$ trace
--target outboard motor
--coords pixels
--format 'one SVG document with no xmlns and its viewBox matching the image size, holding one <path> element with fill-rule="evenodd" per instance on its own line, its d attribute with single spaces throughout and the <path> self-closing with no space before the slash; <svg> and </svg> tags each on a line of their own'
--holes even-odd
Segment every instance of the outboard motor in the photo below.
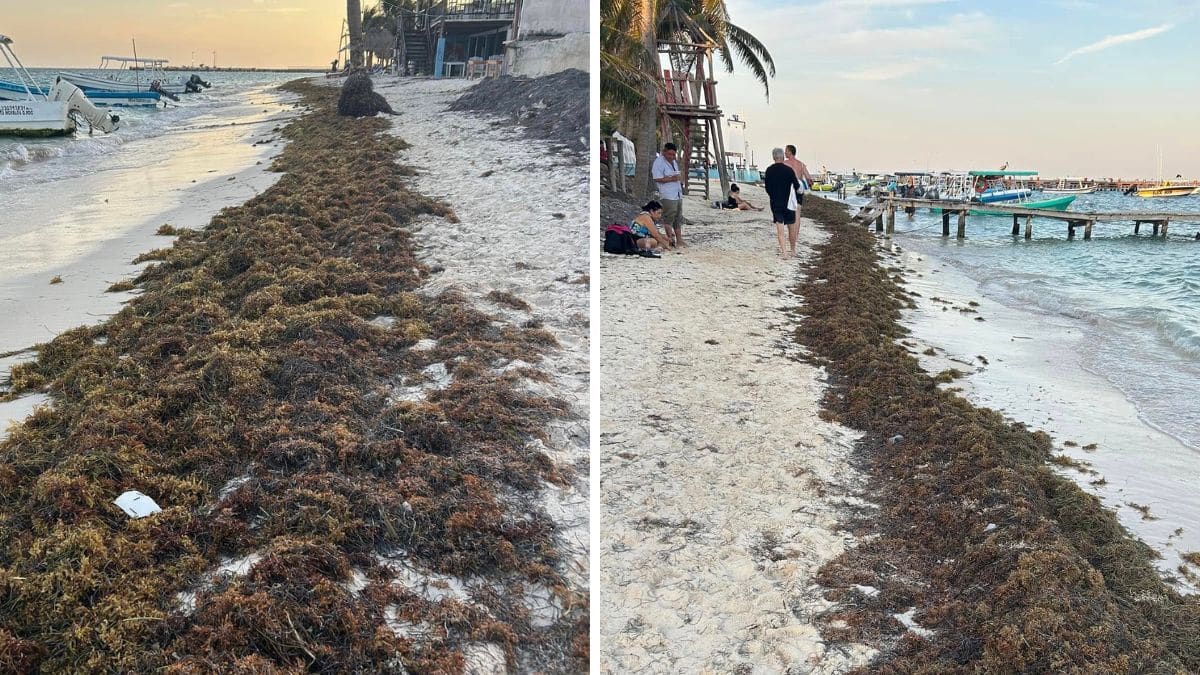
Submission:
<svg viewBox="0 0 1200 675">
<path fill-rule="evenodd" d="M 193 73 L 185 84 L 185 91 L 192 93 L 198 93 L 204 88 L 211 88 L 211 84 L 208 82 L 201 79 L 199 75 Z"/>
<path fill-rule="evenodd" d="M 49 90 L 47 98 L 51 101 L 65 102 L 69 113 L 85 120 L 92 129 L 98 129 L 106 133 L 114 132 L 118 126 L 119 119 L 117 115 L 106 113 L 100 110 L 88 99 L 83 91 L 73 84 L 58 77 L 53 87 Z"/>
<path fill-rule="evenodd" d="M 173 101 L 177 102 L 180 100 L 179 97 L 163 89 L 161 81 L 156 79 L 151 82 L 149 89 L 160 94 L 163 97 L 168 98 Z"/>
</svg>

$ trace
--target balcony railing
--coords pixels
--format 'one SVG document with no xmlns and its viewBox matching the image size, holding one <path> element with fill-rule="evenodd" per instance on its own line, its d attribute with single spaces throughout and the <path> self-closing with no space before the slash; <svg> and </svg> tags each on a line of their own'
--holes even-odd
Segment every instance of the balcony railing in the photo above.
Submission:
<svg viewBox="0 0 1200 675">
<path fill-rule="evenodd" d="M 515 15 L 515 0 L 446 0 L 444 4 L 434 8 L 433 12 L 443 14 L 445 20 L 470 21 L 496 19 L 512 19 Z"/>
</svg>

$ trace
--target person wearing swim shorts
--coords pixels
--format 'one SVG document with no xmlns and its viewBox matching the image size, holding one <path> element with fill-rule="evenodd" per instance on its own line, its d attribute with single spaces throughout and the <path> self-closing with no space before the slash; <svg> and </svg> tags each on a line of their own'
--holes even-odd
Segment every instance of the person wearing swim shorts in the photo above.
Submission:
<svg viewBox="0 0 1200 675">
<path fill-rule="evenodd" d="M 773 163 L 765 172 L 763 178 L 769 198 L 773 222 L 776 226 L 779 254 L 784 256 L 790 250 L 790 255 L 795 256 L 796 237 L 790 238 L 790 248 L 785 248 L 788 239 L 789 229 L 798 227 L 796 219 L 796 211 L 789 208 L 789 200 L 801 186 L 793 170 L 784 163 L 785 155 L 783 148 L 775 148 L 772 152 Z"/>
</svg>

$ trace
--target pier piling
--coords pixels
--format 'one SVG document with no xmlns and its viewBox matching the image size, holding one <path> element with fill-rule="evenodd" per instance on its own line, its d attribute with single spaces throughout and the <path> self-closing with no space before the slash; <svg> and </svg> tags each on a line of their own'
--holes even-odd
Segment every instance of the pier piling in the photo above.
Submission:
<svg viewBox="0 0 1200 675">
<path fill-rule="evenodd" d="M 876 219 L 876 231 L 883 232 L 884 212 L 888 219 L 888 235 L 893 233 L 895 211 L 899 208 L 929 208 L 942 212 L 942 235 L 947 238 L 950 234 L 950 219 L 953 212 L 958 214 L 958 239 L 965 239 L 967 217 L 974 208 L 986 215 L 1013 215 L 1011 234 L 1015 237 L 1020 234 L 1020 216 L 1025 218 L 1024 236 L 1026 240 L 1032 239 L 1032 221 L 1034 216 L 1066 222 L 1068 239 L 1075 239 L 1077 227 L 1083 229 L 1083 239 L 1091 240 L 1096 222 L 1134 222 L 1134 235 L 1140 234 L 1140 227 L 1144 222 L 1153 225 L 1153 236 L 1167 238 L 1170 221 L 1189 223 L 1200 223 L 1200 213 L 1139 211 L 1133 212 L 1099 212 L 1067 211 L 1039 208 L 1029 208 L 1021 205 L 981 204 L 956 200 L 936 200 L 883 196 L 876 201 L 880 206 L 880 211 L 871 211 L 865 222 Z"/>
<path fill-rule="evenodd" d="M 886 233 L 889 238 L 894 232 L 895 221 L 896 215 L 896 208 L 894 203 L 889 203 L 887 210 Z"/>
</svg>

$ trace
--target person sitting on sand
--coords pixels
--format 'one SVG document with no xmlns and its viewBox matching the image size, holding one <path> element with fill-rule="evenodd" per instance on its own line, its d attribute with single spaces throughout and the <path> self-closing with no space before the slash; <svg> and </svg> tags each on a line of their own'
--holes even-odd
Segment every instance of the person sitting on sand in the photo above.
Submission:
<svg viewBox="0 0 1200 675">
<path fill-rule="evenodd" d="M 729 196 L 723 208 L 740 210 L 744 211 L 749 210 L 762 211 L 762 207 L 756 207 L 740 196 L 740 189 L 737 184 L 731 184 Z"/>
<path fill-rule="evenodd" d="M 668 250 L 672 247 L 669 239 L 657 228 L 656 222 L 662 220 L 664 213 L 664 208 L 660 202 L 652 200 L 645 205 L 640 213 L 630 222 L 630 228 L 637 242 L 639 250 L 652 251 L 657 249 Z"/>
</svg>

